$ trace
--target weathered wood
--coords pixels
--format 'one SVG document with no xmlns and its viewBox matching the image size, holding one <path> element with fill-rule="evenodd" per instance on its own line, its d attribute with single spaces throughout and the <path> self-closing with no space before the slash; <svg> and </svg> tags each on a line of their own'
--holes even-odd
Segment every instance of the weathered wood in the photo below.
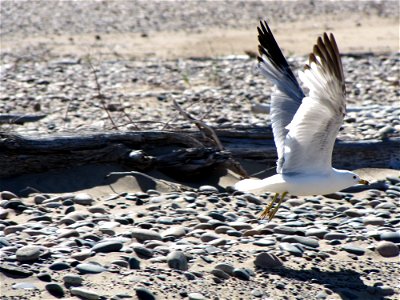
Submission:
<svg viewBox="0 0 400 300">
<path fill-rule="evenodd" d="M 216 131 L 226 151 L 221 151 L 211 147 L 199 132 L 141 131 L 129 132 L 90 133 L 77 135 L 56 135 L 36 137 L 0 133 L 0 178 L 8 177 L 31 172 L 39 172 L 57 168 L 64 168 L 73 165 L 82 165 L 91 163 L 118 162 L 134 169 L 144 170 L 153 168 L 164 169 L 179 172 L 197 172 L 209 167 L 223 164 L 227 165 L 232 158 L 243 160 L 250 160 L 259 162 L 268 167 L 274 167 L 276 159 L 276 152 L 270 128 L 243 128 L 232 130 L 220 130 Z M 400 168 L 400 138 L 392 138 L 384 140 L 352 141 L 337 141 L 335 147 L 333 158 L 334 167 L 352 169 L 364 167 L 395 168 Z"/>
</svg>

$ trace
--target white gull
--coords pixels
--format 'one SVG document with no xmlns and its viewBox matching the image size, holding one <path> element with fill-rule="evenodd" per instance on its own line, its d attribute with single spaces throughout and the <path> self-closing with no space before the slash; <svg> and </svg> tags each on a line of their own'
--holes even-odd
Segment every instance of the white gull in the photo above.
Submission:
<svg viewBox="0 0 400 300">
<path fill-rule="evenodd" d="M 261 218 L 268 216 L 270 220 L 274 217 L 287 193 L 298 196 L 316 195 L 333 193 L 357 184 L 369 184 L 351 171 L 332 168 L 331 162 L 334 143 L 346 112 L 345 85 L 342 63 L 337 45 L 334 36 L 324 33 L 323 37 L 319 37 L 309 57 L 309 63 L 305 65 L 304 70 L 299 72 L 299 78 L 309 90 L 309 95 L 305 96 L 278 45 L 267 23 L 263 21 L 258 28 L 259 50 L 258 65 L 263 75 L 269 79 L 274 85 L 274 90 L 271 97 L 271 106 L 270 110 L 273 134 L 278 156 L 277 165 L 277 174 L 261 180 L 253 178 L 242 180 L 235 184 L 235 189 L 242 191 L 266 191 L 275 193 L 274 198 L 261 214 Z M 272 208 L 281 193 L 279 204 Z"/>
</svg>

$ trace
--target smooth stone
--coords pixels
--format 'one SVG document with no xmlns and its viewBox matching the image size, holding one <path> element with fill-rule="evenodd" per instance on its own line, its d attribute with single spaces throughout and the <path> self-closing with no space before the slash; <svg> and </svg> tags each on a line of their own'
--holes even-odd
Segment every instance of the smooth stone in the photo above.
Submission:
<svg viewBox="0 0 400 300">
<path fill-rule="evenodd" d="M 228 226 L 232 227 L 237 230 L 248 230 L 253 228 L 250 224 L 243 222 L 236 221 L 234 222 L 230 222 L 229 221 Z"/>
<path fill-rule="evenodd" d="M 218 189 L 216 187 L 208 185 L 202 185 L 204 186 L 200 186 L 199 189 L 200 192 L 211 192 L 218 193 Z"/>
<path fill-rule="evenodd" d="M 257 205 L 261 205 L 265 203 L 262 199 L 259 198 L 252 194 L 247 193 L 240 196 L 246 199 L 244 200 L 246 200 L 250 203 L 256 204 Z"/>
<path fill-rule="evenodd" d="M 324 237 L 325 240 L 343 240 L 348 238 L 348 235 L 344 233 L 334 232 L 330 232 L 324 235 Z"/>
<path fill-rule="evenodd" d="M 45 282 L 51 282 L 52 279 L 50 274 L 46 272 L 42 272 L 44 273 L 39 273 L 37 276 L 38 279 Z"/>
<path fill-rule="evenodd" d="M 139 260 L 135 257 L 130 257 L 128 260 L 130 270 L 131 269 L 140 269 L 140 260 Z"/>
<path fill-rule="evenodd" d="M 395 243 L 400 243 L 400 232 L 382 232 L 380 235 L 380 239 L 385 241 L 389 241 Z"/>
<path fill-rule="evenodd" d="M 233 276 L 239 279 L 247 281 L 250 280 L 250 274 L 246 269 L 242 268 L 235 268 L 233 271 Z"/>
<path fill-rule="evenodd" d="M 187 258 L 183 252 L 181 251 L 173 251 L 168 254 L 166 259 L 167 259 L 168 266 L 173 269 L 176 269 L 184 271 L 188 270 L 188 265 Z"/>
<path fill-rule="evenodd" d="M 28 277 L 33 275 L 33 272 L 22 268 L 20 267 L 4 264 L 0 264 L 0 271 L 14 276 L 23 277 Z"/>
<path fill-rule="evenodd" d="M 21 283 L 16 283 L 12 285 L 12 288 L 15 289 L 23 289 L 36 290 L 38 289 L 34 284 L 25 282 L 19 282 Z"/>
<path fill-rule="evenodd" d="M 73 274 L 66 274 L 63 278 L 64 284 L 70 286 L 78 286 L 82 285 L 83 279 L 81 276 Z"/>
<path fill-rule="evenodd" d="M 16 257 L 18 261 L 23 262 L 29 262 L 34 261 L 38 259 L 41 253 L 41 248 L 37 246 L 23 246 L 16 251 Z"/>
<path fill-rule="evenodd" d="M 304 231 L 300 230 L 297 229 L 297 228 L 285 226 L 277 226 L 273 228 L 274 233 L 286 235 L 304 235 Z"/>
<path fill-rule="evenodd" d="M 274 240 L 266 239 L 259 239 L 261 240 L 254 241 L 253 244 L 257 246 L 263 246 L 261 247 L 271 246 L 275 245 L 276 242 Z"/>
<path fill-rule="evenodd" d="M 211 233 L 207 232 L 205 233 L 200 236 L 200 240 L 203 242 L 209 242 L 216 239 L 220 239 L 222 237 L 218 235 Z"/>
<path fill-rule="evenodd" d="M 135 288 L 135 292 L 138 299 L 139 300 L 155 300 L 156 298 L 153 293 L 149 290 L 143 287 L 137 287 L 139 288 Z"/>
<path fill-rule="evenodd" d="M 0 248 L 5 247 L 11 246 L 11 244 L 6 238 L 2 237 L 0 237 Z"/>
<path fill-rule="evenodd" d="M 186 235 L 186 230 L 184 226 L 173 226 L 169 228 L 161 233 L 161 235 L 163 238 L 169 236 L 177 237 L 181 237 Z"/>
<path fill-rule="evenodd" d="M 117 252 L 121 250 L 123 246 L 123 244 L 119 242 L 111 241 L 107 241 L 105 242 L 101 242 L 92 247 L 91 250 L 97 253 L 104 253 Z"/>
<path fill-rule="evenodd" d="M 71 258 L 75 259 L 79 261 L 82 261 L 92 256 L 92 251 L 88 249 L 86 249 L 79 252 L 75 253 L 71 255 Z"/>
<path fill-rule="evenodd" d="M 154 256 L 153 251 L 142 246 L 134 246 L 133 249 L 136 254 L 141 258 L 148 259 Z"/>
<path fill-rule="evenodd" d="M 376 249 L 376 250 L 381 256 L 386 257 L 395 257 L 399 255 L 399 247 L 395 244 L 393 242 L 385 241 L 381 241 L 377 244 Z"/>
<path fill-rule="evenodd" d="M 45 289 L 53 296 L 57 298 L 59 298 L 64 297 L 65 293 L 64 290 L 59 284 L 55 283 L 48 283 L 50 284 L 46 284 Z"/>
<path fill-rule="evenodd" d="M 51 270 L 56 271 L 60 271 L 65 270 L 71 268 L 70 264 L 69 264 L 65 262 L 55 262 L 53 263 L 49 266 L 50 271 Z"/>
<path fill-rule="evenodd" d="M 300 236 L 289 236 L 282 238 L 281 242 L 295 243 L 299 243 L 310 247 L 315 248 L 319 247 L 319 242 L 316 240 L 311 238 Z"/>
<path fill-rule="evenodd" d="M 189 293 L 188 296 L 189 300 L 206 300 L 206 298 L 200 293 Z"/>
<path fill-rule="evenodd" d="M 73 202 L 80 205 L 93 205 L 91 204 L 95 201 L 94 200 L 89 194 L 84 193 L 80 193 L 76 195 L 72 199 Z"/>
<path fill-rule="evenodd" d="M 131 231 L 131 235 L 135 238 L 140 242 L 143 242 L 149 240 L 160 240 L 161 242 L 162 238 L 161 235 L 157 232 L 153 230 L 145 229 L 135 229 Z"/>
<path fill-rule="evenodd" d="M 220 263 L 216 265 L 215 268 L 216 269 L 220 270 L 232 276 L 233 275 L 233 271 L 234 269 L 233 265 L 232 265 L 228 263 Z"/>
<path fill-rule="evenodd" d="M 314 228 L 306 230 L 305 235 L 306 237 L 313 236 L 317 237 L 321 239 L 329 232 L 328 230 L 317 228 Z"/>
<path fill-rule="evenodd" d="M 383 202 L 385 203 L 381 203 L 376 206 L 375 209 L 388 209 L 388 210 L 392 209 L 396 209 L 396 205 L 390 202 Z"/>
<path fill-rule="evenodd" d="M 94 291 L 83 288 L 75 287 L 70 289 L 71 294 L 76 296 L 81 297 L 85 299 L 91 300 L 95 300 L 100 299 L 100 295 L 99 295 Z"/>
<path fill-rule="evenodd" d="M 380 226 L 384 225 L 385 221 L 384 219 L 379 217 L 370 216 L 363 219 L 363 224 L 366 225 L 375 225 Z"/>
<path fill-rule="evenodd" d="M 349 253 L 357 255 L 364 255 L 365 253 L 365 249 L 363 249 L 363 248 L 351 245 L 345 245 L 341 247 L 341 249 Z"/>
<path fill-rule="evenodd" d="M 211 271 L 211 275 L 212 274 L 217 277 L 220 278 L 225 279 L 229 279 L 230 277 L 230 275 L 223 271 L 219 269 L 214 269 Z"/>
<path fill-rule="evenodd" d="M 107 270 L 103 267 L 99 265 L 90 263 L 83 263 L 77 265 L 76 268 L 80 273 L 85 274 L 97 274 L 105 271 Z"/>
<path fill-rule="evenodd" d="M 27 227 L 22 225 L 12 225 L 5 227 L 3 231 L 5 236 L 10 234 L 19 232 L 24 230 L 28 228 Z"/>
<path fill-rule="evenodd" d="M 254 265 L 257 267 L 264 268 L 272 268 L 281 267 L 283 264 L 279 258 L 275 255 L 271 253 L 263 252 L 257 255 L 254 261 Z"/>
<path fill-rule="evenodd" d="M 0 194 L 0 199 L 3 200 L 10 200 L 16 198 L 18 198 L 15 194 L 9 191 L 2 191 Z"/>
<path fill-rule="evenodd" d="M 303 251 L 294 245 L 291 244 L 286 242 L 281 242 L 279 245 L 279 247 L 281 250 L 286 251 L 296 256 L 302 256 L 303 252 Z"/>
</svg>

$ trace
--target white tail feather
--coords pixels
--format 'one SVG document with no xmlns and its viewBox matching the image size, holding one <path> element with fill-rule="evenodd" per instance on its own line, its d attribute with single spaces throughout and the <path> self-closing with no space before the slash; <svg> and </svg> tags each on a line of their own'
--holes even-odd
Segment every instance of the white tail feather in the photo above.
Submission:
<svg viewBox="0 0 400 300">
<path fill-rule="evenodd" d="M 265 186 L 265 182 L 263 180 L 259 179 L 245 179 L 236 183 L 234 187 L 237 190 L 245 192 L 257 190 L 262 188 Z"/>
</svg>

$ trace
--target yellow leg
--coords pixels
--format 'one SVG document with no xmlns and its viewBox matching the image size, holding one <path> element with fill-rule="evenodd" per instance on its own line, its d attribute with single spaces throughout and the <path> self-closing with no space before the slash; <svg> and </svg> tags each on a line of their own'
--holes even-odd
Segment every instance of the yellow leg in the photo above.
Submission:
<svg viewBox="0 0 400 300">
<path fill-rule="evenodd" d="M 273 206 L 273 205 L 276 201 L 278 196 L 279 196 L 279 193 L 276 193 L 273 198 L 271 202 L 269 204 L 260 215 L 259 217 L 260 219 L 264 219 L 268 214 L 269 216 L 270 211 Z"/>
<path fill-rule="evenodd" d="M 282 195 L 278 204 L 272 211 L 268 213 L 269 219 L 269 221 L 271 221 L 277 212 L 283 200 L 287 193 L 288 192 L 284 192 Z"/>
</svg>

